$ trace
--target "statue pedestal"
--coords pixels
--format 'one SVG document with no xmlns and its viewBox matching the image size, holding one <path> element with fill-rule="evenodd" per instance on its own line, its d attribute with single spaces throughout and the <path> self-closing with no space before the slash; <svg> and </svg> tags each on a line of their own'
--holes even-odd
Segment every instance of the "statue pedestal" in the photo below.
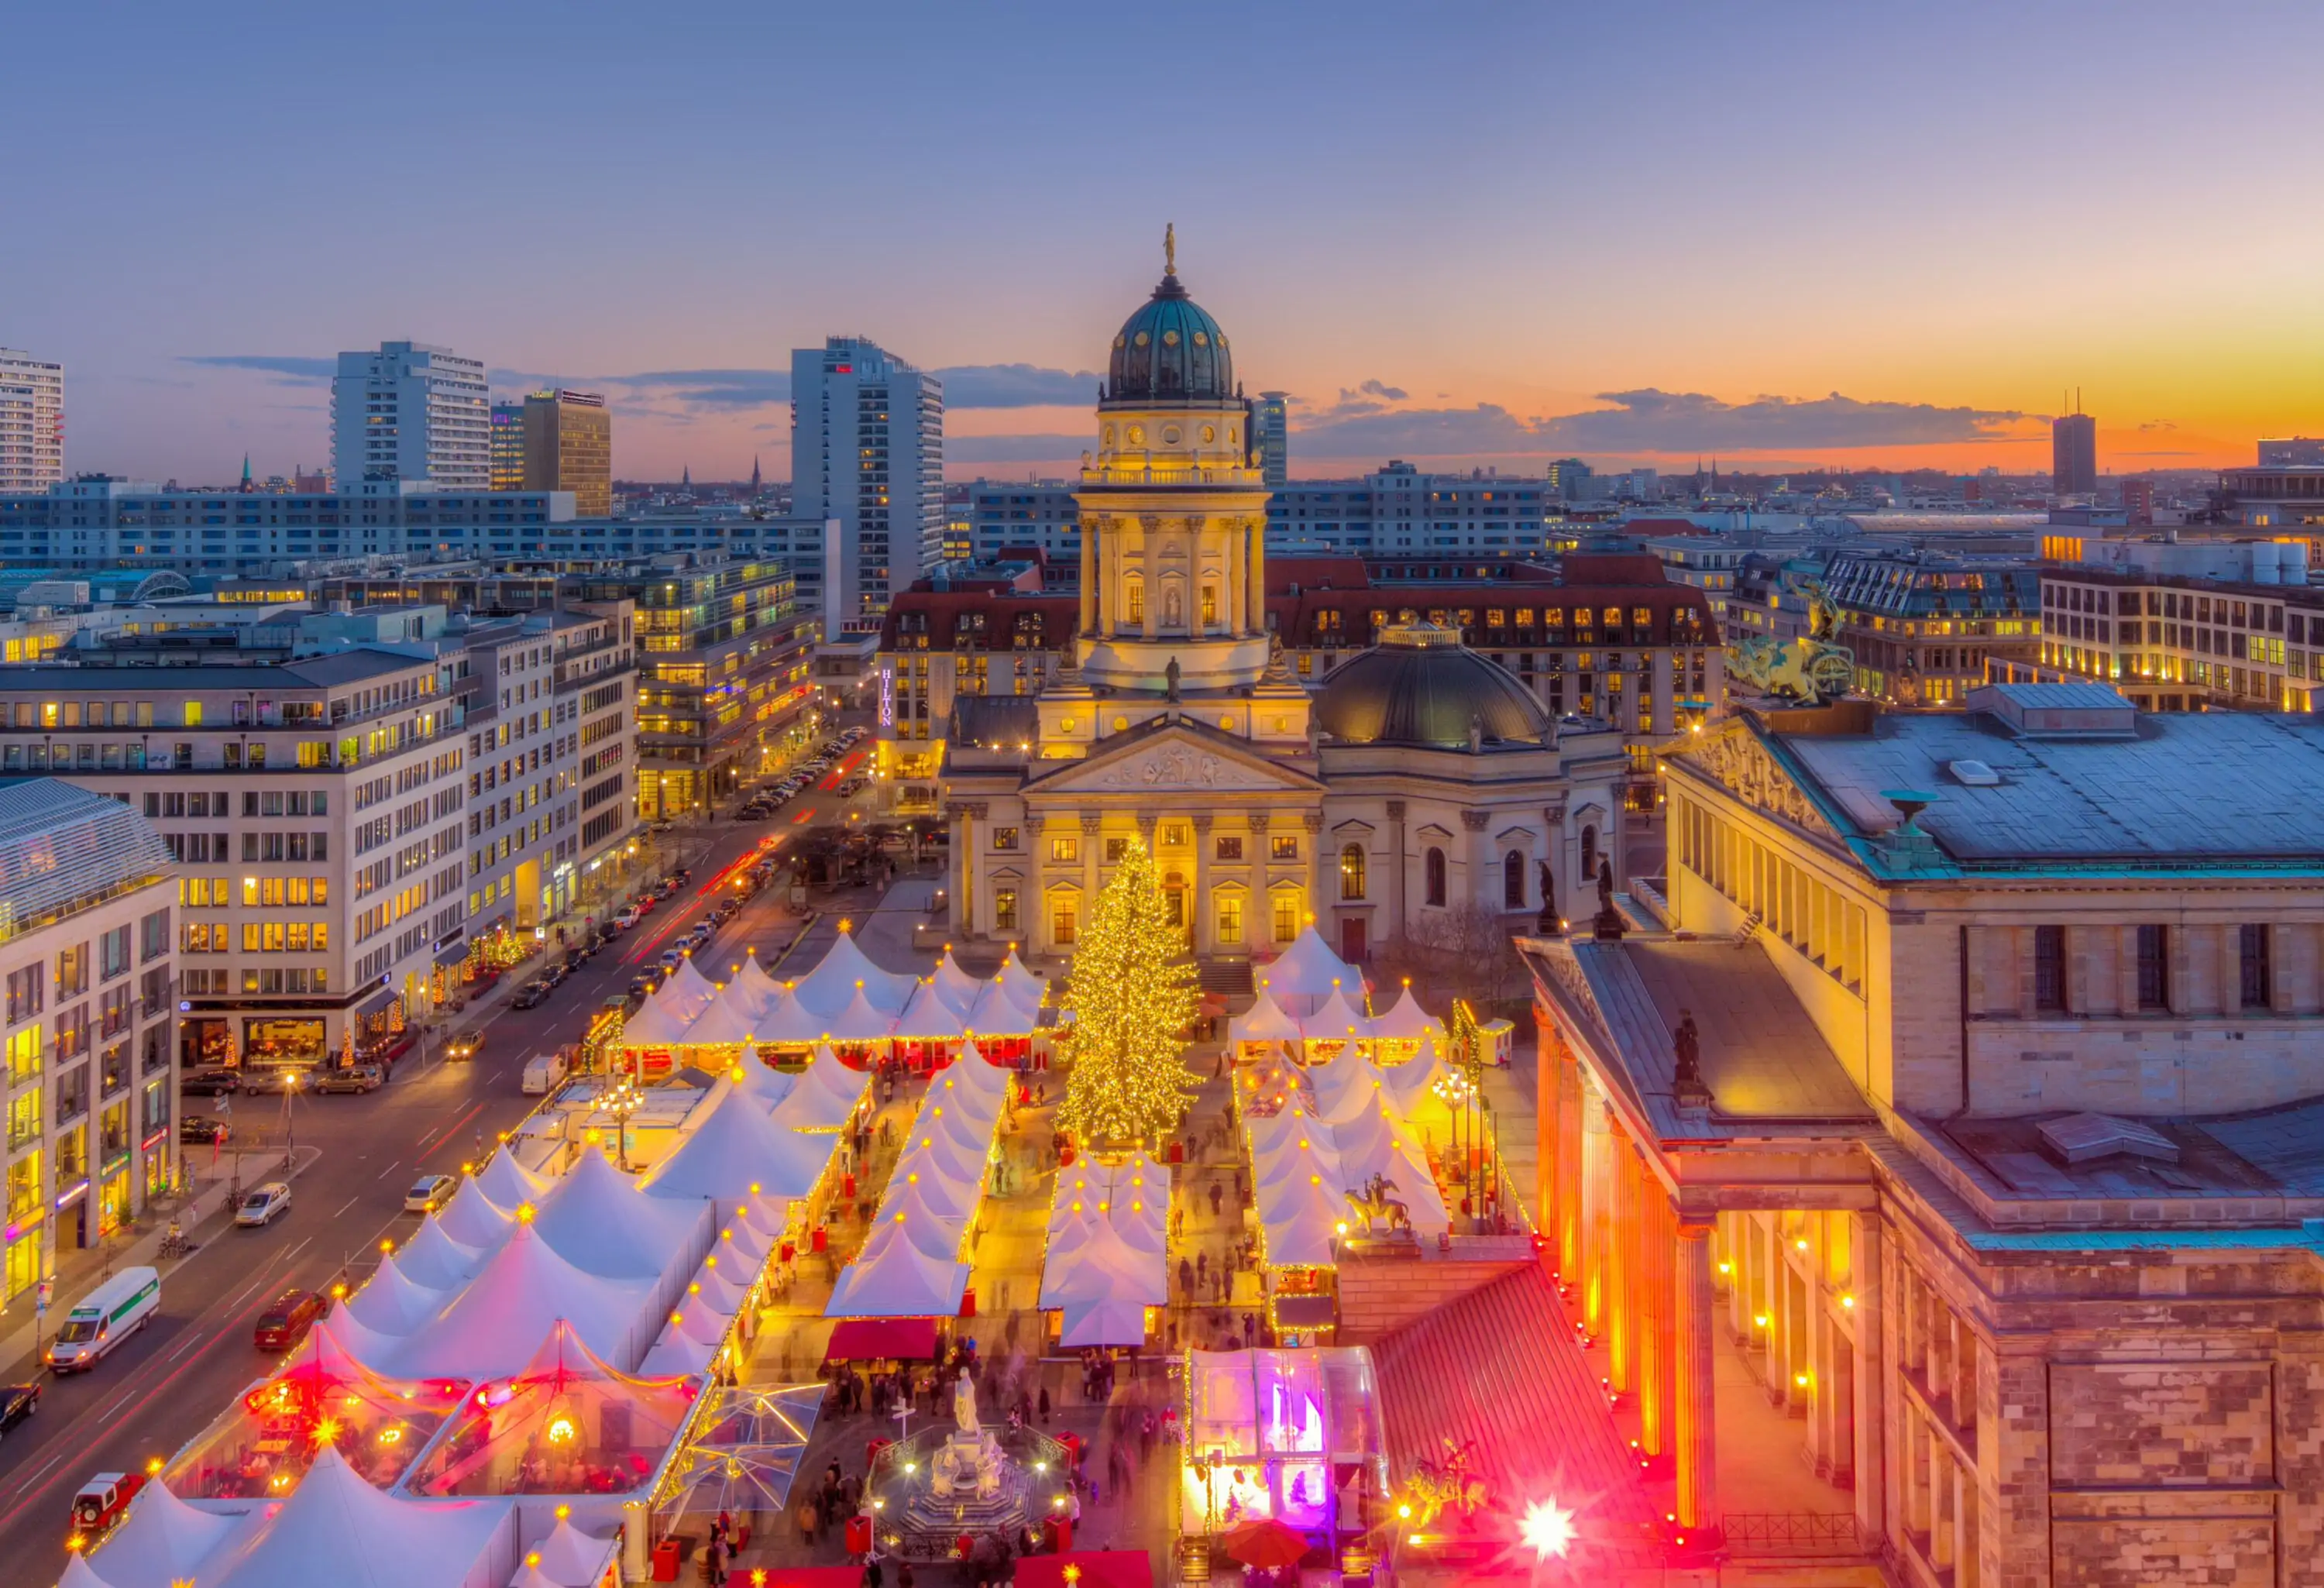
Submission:
<svg viewBox="0 0 2324 1588">
<path fill-rule="evenodd" d="M 996 1441 L 981 1430 L 953 1432 L 930 1461 L 930 1489 L 938 1498 L 973 1497 L 991 1500 L 1000 1492 L 1003 1457 Z"/>
</svg>

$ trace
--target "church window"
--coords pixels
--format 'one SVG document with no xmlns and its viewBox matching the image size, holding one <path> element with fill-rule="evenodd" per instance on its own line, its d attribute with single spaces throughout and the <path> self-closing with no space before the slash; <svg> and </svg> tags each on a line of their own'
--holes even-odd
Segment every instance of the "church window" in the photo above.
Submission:
<svg viewBox="0 0 2324 1588">
<path fill-rule="evenodd" d="M 2168 969 L 2168 928 L 2160 925 L 2142 925 L 2137 928 L 2137 992 L 2139 1007 L 2149 1010 L 2163 1010 L 2170 1008 L 2170 991 Z"/>
<path fill-rule="evenodd" d="M 1582 871 L 1585 880 L 1593 881 L 1599 869 L 1598 846 L 1598 831 L 1594 826 L 1584 826 L 1582 836 Z"/>
<path fill-rule="evenodd" d="M 1222 893 L 1216 900 L 1216 940 L 1221 946 L 1239 946 L 1243 942 L 1243 899 L 1240 894 Z"/>
<path fill-rule="evenodd" d="M 1018 929 L 1018 891 L 1014 889 L 1002 888 L 994 890 L 994 927 L 997 931 L 1012 932 Z"/>
<path fill-rule="evenodd" d="M 1166 427 L 1162 433 L 1162 439 L 1165 445 L 1173 446 L 1178 445 L 1183 438 L 1178 428 L 1174 425 Z"/>
<path fill-rule="evenodd" d="M 1135 346 L 1142 347 L 1148 346 L 1150 340 L 1148 333 L 1142 330 L 1135 335 L 1133 341 Z"/>
<path fill-rule="evenodd" d="M 1198 329 L 1193 333 L 1193 338 L 1194 345 L 1199 347 L 1208 346 L 1208 337 L 1205 331 Z"/>
<path fill-rule="evenodd" d="M 1052 900 L 1050 909 L 1051 939 L 1053 946 L 1061 947 L 1072 946 L 1076 941 L 1077 925 L 1076 900 L 1072 895 L 1059 895 Z"/>
<path fill-rule="evenodd" d="M 1299 928 L 1300 903 L 1296 891 L 1286 890 L 1276 893 L 1272 900 L 1272 936 L 1275 942 L 1280 944 L 1292 942 L 1297 936 Z"/>
<path fill-rule="evenodd" d="M 1120 863 L 1127 852 L 1130 840 L 1124 836 L 1114 836 L 1104 839 L 1104 860 L 1109 864 Z"/>
<path fill-rule="evenodd" d="M 1185 907 L 1185 886 L 1183 874 L 1173 872 L 1166 877 L 1163 888 L 1167 922 L 1174 928 L 1183 931 L 1186 924 Z"/>
<path fill-rule="evenodd" d="M 1161 829 L 1161 842 L 1165 846 L 1182 847 L 1186 844 L 1186 826 L 1182 823 L 1166 823 Z"/>
<path fill-rule="evenodd" d="M 1442 908 L 1447 901 L 1447 865 L 1444 853 L 1439 846 L 1427 849 L 1425 860 L 1425 904 Z"/>
<path fill-rule="evenodd" d="M 1513 910 L 1525 909 L 1526 902 L 1525 858 L 1519 852 L 1513 850 L 1507 853 L 1504 862 L 1504 904 L 1506 909 Z"/>
<path fill-rule="evenodd" d="M 1019 846 L 1019 829 L 1013 826 L 995 826 L 992 830 L 992 847 L 996 850 L 1016 851 Z"/>
<path fill-rule="evenodd" d="M 2063 927 L 2046 925 L 2034 928 L 2034 1001 L 2037 1011 L 2064 1012 L 2067 1007 Z"/>
<path fill-rule="evenodd" d="M 1222 862 L 1240 863 L 1244 858 L 1243 837 L 1240 835 L 1221 835 L 1214 839 L 1214 858 Z"/>
<path fill-rule="evenodd" d="M 1078 861 L 1078 838 L 1074 836 L 1058 836 L 1051 838 L 1050 857 L 1053 862 L 1074 863 Z"/>
<path fill-rule="evenodd" d="M 1286 862 L 1296 861 L 1298 857 L 1298 839 L 1294 836 L 1275 836 L 1271 841 L 1271 858 L 1276 861 Z"/>
<path fill-rule="evenodd" d="M 2246 924 L 2239 928 L 2240 1002 L 2245 1008 L 2264 1009 L 2271 1004 L 2272 984 L 2270 956 L 2270 928 L 2263 924 Z"/>
<path fill-rule="evenodd" d="M 1302 677 L 1312 676 L 1314 661 L 1313 654 L 1304 651 L 1297 658 L 1297 673 Z"/>
<path fill-rule="evenodd" d="M 1207 627 L 1218 623 L 1218 594 L 1216 586 L 1205 584 L 1202 588 L 1202 622 Z"/>
<path fill-rule="evenodd" d="M 1162 339 L 1165 346 L 1174 347 L 1177 346 L 1180 340 L 1179 334 L 1174 329 L 1164 331 Z"/>
<path fill-rule="evenodd" d="M 1367 896 L 1367 859 L 1365 852 L 1360 845 L 1351 844 L 1343 848 L 1340 858 L 1341 899 L 1347 900 L 1361 900 Z"/>
<path fill-rule="evenodd" d="M 1145 600 L 1143 580 L 1133 577 L 1124 582 L 1124 606 L 1126 620 L 1133 623 L 1143 623 L 1145 614 Z"/>
</svg>

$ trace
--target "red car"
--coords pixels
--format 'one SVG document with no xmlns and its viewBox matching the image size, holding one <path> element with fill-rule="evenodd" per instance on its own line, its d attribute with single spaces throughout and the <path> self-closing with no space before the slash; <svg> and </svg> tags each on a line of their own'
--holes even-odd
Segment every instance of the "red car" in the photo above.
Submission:
<svg viewBox="0 0 2324 1588">
<path fill-rule="evenodd" d="M 299 1343 L 314 1323 L 327 1315 L 331 1305 L 327 1297 L 318 1293 L 295 1288 L 285 1291 L 257 1318 L 254 1334 L 254 1344 L 260 1350 L 277 1353 L 288 1352 Z"/>
<path fill-rule="evenodd" d="M 78 1552 L 85 1552 L 103 1538 L 121 1521 L 134 1494 L 141 1490 L 146 1480 L 143 1474 L 111 1472 L 97 1473 L 82 1486 L 72 1500 L 69 1547 Z"/>
</svg>

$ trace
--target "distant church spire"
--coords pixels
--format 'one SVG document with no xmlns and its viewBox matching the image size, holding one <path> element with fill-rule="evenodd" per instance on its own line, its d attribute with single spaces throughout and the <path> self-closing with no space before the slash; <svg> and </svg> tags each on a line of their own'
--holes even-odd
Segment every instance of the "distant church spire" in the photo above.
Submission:
<svg viewBox="0 0 2324 1588">
<path fill-rule="evenodd" d="M 254 490 L 254 485 L 250 457 L 245 451 L 241 475 L 239 490 L 243 494 L 251 494 Z"/>
<path fill-rule="evenodd" d="M 689 487 L 691 484 L 690 470 L 690 465 L 682 466 L 682 485 Z"/>
<path fill-rule="evenodd" d="M 754 497 L 761 493 L 762 483 L 761 467 L 759 457 L 754 454 L 752 469 L 750 481 L 752 492 Z"/>
</svg>

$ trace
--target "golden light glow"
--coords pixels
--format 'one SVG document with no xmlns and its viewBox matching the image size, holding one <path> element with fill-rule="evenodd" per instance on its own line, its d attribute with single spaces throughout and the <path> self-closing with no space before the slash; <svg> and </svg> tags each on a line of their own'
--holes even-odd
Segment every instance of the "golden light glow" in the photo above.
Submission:
<svg viewBox="0 0 2324 1588">
<path fill-rule="evenodd" d="M 1520 1523 L 1520 1537 L 1526 1545 L 1535 1549 L 1538 1561 L 1564 1556 L 1575 1537 L 1572 1512 L 1559 1508 L 1553 1498 L 1529 1503 Z"/>
</svg>

